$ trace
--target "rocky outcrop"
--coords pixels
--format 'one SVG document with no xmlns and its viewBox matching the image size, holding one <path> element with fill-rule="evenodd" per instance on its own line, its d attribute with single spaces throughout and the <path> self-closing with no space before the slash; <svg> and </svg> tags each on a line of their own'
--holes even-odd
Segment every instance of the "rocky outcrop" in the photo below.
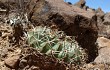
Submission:
<svg viewBox="0 0 110 70">
<path fill-rule="evenodd" d="M 97 20 L 98 32 L 98 36 L 102 36 L 103 37 L 98 37 L 97 41 L 99 49 L 98 50 L 98 54 L 99 54 L 97 58 L 96 56 L 96 60 L 95 58 L 94 62 L 99 63 L 108 63 L 109 65 L 110 61 L 110 58 L 109 60 L 110 54 L 109 56 L 110 51 L 109 53 L 110 48 L 110 44 L 109 46 L 110 40 L 109 41 L 110 37 L 110 13 L 104 13 L 101 8 L 99 8 L 96 10 Z"/>
<path fill-rule="evenodd" d="M 86 1 L 84 0 L 78 0 L 80 1 L 75 4 L 74 5 L 78 7 L 83 8 L 85 7 Z"/>
<path fill-rule="evenodd" d="M 103 15 L 104 13 L 102 9 L 100 8 L 99 7 L 96 11 L 97 14 Z"/>
<path fill-rule="evenodd" d="M 97 20 L 99 31 L 98 29 L 98 34 L 99 36 L 103 36 L 109 38 L 110 38 L 110 29 L 109 31 L 110 27 L 110 13 L 105 13 L 107 14 L 103 13 L 103 10 L 101 13 L 101 10 L 98 14 L 97 12 Z"/>
<path fill-rule="evenodd" d="M 14 0 L 0 0 L 0 12 L 2 11 L 3 13 L 3 9 L 11 11 L 15 10 L 20 9 L 19 11 L 23 10 L 27 13 L 29 21 L 35 26 L 38 25 L 42 25 L 51 27 L 53 29 L 58 29 L 63 31 L 69 36 L 74 36 L 79 45 L 80 46 L 84 49 L 88 55 L 88 59 L 87 62 L 91 62 L 93 61 L 97 63 L 110 63 L 110 58 L 109 60 L 110 54 L 109 56 L 110 44 L 110 40 L 108 38 L 110 38 L 110 13 L 106 13 L 106 14 L 99 8 L 96 10 L 92 9 L 85 5 L 86 2 L 84 0 L 80 0 L 80 2 L 76 3 L 76 6 L 69 4 L 71 3 L 66 3 L 62 1 L 64 0 L 23 0 L 26 1 L 20 4 Z M 15 50 L 16 47 L 12 50 L 9 52 L 9 50 L 4 50 L 4 49 L 0 52 L 2 57 L 2 62 L 2 67 L 4 67 L 4 64 L 9 68 L 17 69 L 22 70 L 28 69 L 31 70 L 38 70 L 42 69 L 51 70 L 66 70 L 65 64 L 60 63 L 59 64 L 57 60 L 52 57 L 51 58 L 45 55 L 39 54 L 37 51 L 37 50 L 30 48 L 23 48 L 29 46 L 24 46 L 25 43 L 21 41 L 23 34 L 24 34 L 21 26 L 17 25 L 13 25 L 15 26 L 13 30 L 12 31 L 11 33 L 8 29 L 9 33 L 10 34 L 6 34 L 3 32 L 7 32 L 7 30 L 1 31 L 0 30 L 1 44 L 2 46 L 10 46 L 12 45 L 6 43 L 10 43 L 14 43 L 14 41 L 16 45 L 20 43 L 22 48 L 22 53 L 21 50 Z M 17 51 L 22 56 L 16 55 L 18 56 L 9 56 L 10 52 L 12 54 L 13 51 Z M 91 69 L 98 69 L 97 65 L 95 68 L 92 63 L 92 65 L 90 65 L 88 63 L 87 68 Z M 12 18 L 15 13 L 11 13 L 8 18 Z M 99 68 L 103 70 L 104 70 L 104 65 L 100 65 L 99 66 L 100 67 L 102 66 L 103 68 Z M 107 38 L 100 37 L 98 36 L 105 36 Z M 5 41 L 4 43 L 5 37 L 7 40 L 5 44 Z M 94 43 L 96 43 L 97 40 L 98 46 Z M 7 69 L 1 69 L 4 70 L 9 70 Z M 34 26 L 29 26 L 30 28 Z M 28 31 L 28 27 L 26 27 L 27 29 Z M 22 25 L 25 26 L 25 25 L 26 24 Z M 13 36 L 12 34 L 14 32 Z M 2 29 L 5 27 L 1 28 Z M 10 39 L 7 38 L 9 37 Z M 86 70 L 88 69 L 83 69 Z M 22 5 L 23 3 L 23 7 Z M 3 37 L 3 41 L 2 39 Z M 23 43 L 23 47 L 22 45 Z"/>
<path fill-rule="evenodd" d="M 63 1 L 63 0 L 36 0 L 38 1 L 34 0 L 31 0 L 31 1 L 28 6 L 29 7 L 28 12 L 28 17 L 30 21 L 34 23 L 34 25 L 43 25 L 50 26 L 52 28 L 56 28 L 60 30 L 63 30 L 67 35 L 71 36 L 75 36 L 77 41 L 78 41 L 80 46 L 86 49 L 87 49 L 88 56 L 88 60 L 87 62 L 93 61 L 97 55 L 97 48 L 95 44 L 95 42 L 97 38 L 98 33 L 97 32 L 97 16 L 93 13 L 91 11 L 91 15 L 89 11 L 86 11 L 75 6 L 70 5 L 64 2 Z M 88 14 L 89 12 L 89 16 Z"/>
<path fill-rule="evenodd" d="M 50 26 L 52 28 L 56 28 L 60 30 L 63 30 L 67 35 L 71 36 L 75 36 L 77 41 L 78 41 L 79 45 L 84 48 L 87 49 L 88 57 L 88 62 L 92 61 L 96 58 L 98 51 L 98 50 L 95 44 L 96 41 L 98 36 L 105 36 L 109 37 L 110 32 L 109 29 L 109 13 L 105 14 L 104 13 L 100 8 L 95 11 L 94 9 L 90 8 L 84 4 L 86 3 L 85 0 L 81 0 L 77 3 L 74 5 L 76 6 L 65 3 L 63 0 L 33 0 L 29 1 L 27 0 L 27 4 L 26 5 L 28 9 L 26 9 L 27 13 L 28 13 L 28 17 L 29 21 L 31 21 L 35 26 L 38 25 L 43 25 Z M 14 3 L 13 0 L 12 2 Z M 79 7 L 76 7 L 77 6 Z"/>
<path fill-rule="evenodd" d="M 96 12 L 98 19 L 97 21 L 99 24 L 103 22 L 104 20 L 104 14 L 106 13 L 103 12 L 101 8 L 98 8 L 96 11 Z"/>
<path fill-rule="evenodd" d="M 95 13 L 95 9 L 93 9 L 88 6 L 86 6 L 86 1 L 84 0 L 79 0 L 79 2 L 75 3 L 74 6 L 76 6 L 86 11 L 88 11 L 94 13 Z"/>
<path fill-rule="evenodd" d="M 104 20 L 103 24 L 108 25 L 110 25 L 110 13 L 106 13 L 104 17 Z"/>
</svg>

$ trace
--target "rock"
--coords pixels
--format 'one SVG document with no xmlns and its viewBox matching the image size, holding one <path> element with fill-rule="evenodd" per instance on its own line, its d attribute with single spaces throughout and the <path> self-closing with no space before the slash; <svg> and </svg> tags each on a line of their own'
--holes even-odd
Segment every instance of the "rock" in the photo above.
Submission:
<svg viewBox="0 0 110 70">
<path fill-rule="evenodd" d="M 98 32 L 99 36 L 104 36 L 108 38 L 110 38 L 110 13 L 108 13 L 104 14 L 97 15 L 98 17 L 98 21 L 97 19 L 99 31 Z"/>
<path fill-rule="evenodd" d="M 97 17 L 98 20 L 97 21 L 99 25 L 104 21 L 104 14 L 105 14 L 101 8 L 99 8 L 95 11 L 98 18 Z"/>
<path fill-rule="evenodd" d="M 98 47 L 103 49 L 104 48 L 110 48 L 110 39 L 108 39 L 104 37 L 98 37 L 97 41 L 98 45 Z"/>
<path fill-rule="evenodd" d="M 14 69 L 17 68 L 19 61 L 20 56 L 18 55 L 10 57 L 5 60 L 5 65 L 9 67 Z"/>
<path fill-rule="evenodd" d="M 0 1 L 0 14 L 7 14 L 8 12 L 8 8 L 6 4 Z"/>
<path fill-rule="evenodd" d="M 110 13 L 106 13 L 104 17 L 104 21 L 103 24 L 108 25 L 110 26 Z"/>
<path fill-rule="evenodd" d="M 99 63 L 105 63 L 110 64 L 110 53 L 109 55 L 110 51 L 109 53 L 110 49 L 110 48 L 105 48 L 99 51 L 100 52 L 98 56 L 97 58 L 96 56 L 96 60 L 95 58 L 94 62 Z"/>
<path fill-rule="evenodd" d="M 99 63 L 95 64 L 97 63 L 93 64 L 89 63 L 90 64 L 86 64 L 84 68 L 86 68 L 83 70 L 109 70 L 110 69 L 109 65 L 105 64 L 100 64 L 102 63 L 98 64 Z"/>
<path fill-rule="evenodd" d="M 102 9 L 100 8 L 99 7 L 96 11 L 96 13 L 101 15 L 102 14 L 103 16 L 104 13 Z"/>
<path fill-rule="evenodd" d="M 35 18 L 41 19 L 41 17 L 44 21 L 45 20 L 48 18 L 49 14 L 56 13 L 58 13 L 64 15 L 64 14 L 73 16 L 76 15 L 76 13 L 77 11 L 77 14 L 81 15 L 85 16 L 86 17 L 90 18 L 95 15 L 93 14 L 95 13 L 92 13 L 88 15 L 89 12 L 81 9 L 77 7 L 72 5 L 73 6 L 70 6 L 67 4 L 63 2 L 65 1 L 61 0 L 53 0 L 55 1 L 49 0 L 40 0 L 36 2 L 36 0 L 31 0 L 28 5 L 28 16 L 31 21 L 33 20 L 34 22 L 33 18 L 34 19 L 38 20 Z M 42 18 L 43 16 L 44 18 Z M 47 15 L 47 18 L 46 17 Z"/>
<path fill-rule="evenodd" d="M 104 13 L 102 9 L 100 8 L 99 7 L 96 11 L 97 19 L 98 30 L 99 28 L 98 33 L 99 36 L 103 36 L 109 38 L 110 38 L 110 13 Z"/>
<path fill-rule="evenodd" d="M 27 60 L 22 59 L 19 64 L 20 69 L 21 68 L 25 68 L 27 65 Z"/>
<path fill-rule="evenodd" d="M 5 38 L 10 36 L 12 34 L 8 33 L 3 33 L 2 36 L 2 38 Z"/>
<path fill-rule="evenodd" d="M 73 5 L 80 7 L 81 8 L 83 8 L 85 6 L 86 2 L 85 0 L 78 0 L 80 1 Z"/>
<path fill-rule="evenodd" d="M 95 13 L 95 10 L 91 8 L 88 8 L 87 11 L 89 11 Z"/>
<path fill-rule="evenodd" d="M 102 37 L 100 37 L 97 39 L 98 47 L 99 47 L 98 52 L 99 55 L 97 57 L 94 61 L 94 62 L 99 63 L 106 63 L 110 64 L 110 40 L 106 38 Z"/>
<path fill-rule="evenodd" d="M 84 67 L 84 68 L 91 69 L 95 66 L 94 65 L 90 63 L 89 64 L 85 64 Z"/>
<path fill-rule="evenodd" d="M 88 8 L 89 10 L 89 6 L 84 6 L 83 9 L 87 11 Z"/>
<path fill-rule="evenodd" d="M 30 66 L 32 67 L 28 70 L 40 70 L 39 67 L 34 66 Z"/>
<path fill-rule="evenodd" d="M 8 52 L 7 48 L 2 48 L 4 49 L 0 49 L 0 57 L 4 58 L 7 56 L 7 52 Z M 1 59 L 2 58 L 0 58 L 0 59 Z"/>
<path fill-rule="evenodd" d="M 75 3 L 74 6 L 76 6 L 89 12 L 95 13 L 95 9 L 91 8 L 88 7 L 90 6 L 86 6 L 86 1 L 84 0 L 79 0 L 79 2 Z"/>
</svg>

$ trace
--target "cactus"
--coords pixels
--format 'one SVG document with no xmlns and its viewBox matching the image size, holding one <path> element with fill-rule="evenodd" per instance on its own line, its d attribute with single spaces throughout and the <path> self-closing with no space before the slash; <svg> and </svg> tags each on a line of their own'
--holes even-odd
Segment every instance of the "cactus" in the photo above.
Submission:
<svg viewBox="0 0 110 70">
<path fill-rule="evenodd" d="M 72 63 L 76 62 L 80 62 L 84 59 L 82 57 L 86 55 L 82 54 L 85 52 L 82 50 L 81 49 L 78 45 L 79 44 L 75 41 L 74 37 L 67 36 L 61 31 L 53 30 L 49 28 L 40 26 L 37 26 L 36 28 L 29 32 L 28 33 L 28 42 L 31 46 L 36 48 L 36 49 L 42 53 L 46 54 L 47 55 L 52 55 L 60 60 L 62 60 L 66 62 L 72 62 Z"/>
</svg>

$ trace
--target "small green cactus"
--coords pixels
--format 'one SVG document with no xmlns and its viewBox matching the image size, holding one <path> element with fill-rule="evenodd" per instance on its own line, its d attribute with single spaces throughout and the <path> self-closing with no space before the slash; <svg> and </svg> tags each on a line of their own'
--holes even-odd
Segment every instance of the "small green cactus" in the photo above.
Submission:
<svg viewBox="0 0 110 70">
<path fill-rule="evenodd" d="M 66 62 L 72 62 L 72 63 L 76 62 L 80 62 L 84 59 L 81 57 L 86 56 L 82 53 L 84 53 L 83 49 L 82 51 L 78 44 L 75 40 L 75 39 L 65 35 L 62 31 L 58 31 L 50 29 L 50 28 L 39 26 L 38 26 L 30 32 L 28 32 L 28 41 L 30 45 L 34 47 L 42 53 L 45 53 L 47 55 L 52 55 L 59 59 L 60 60 L 62 60 Z"/>
</svg>

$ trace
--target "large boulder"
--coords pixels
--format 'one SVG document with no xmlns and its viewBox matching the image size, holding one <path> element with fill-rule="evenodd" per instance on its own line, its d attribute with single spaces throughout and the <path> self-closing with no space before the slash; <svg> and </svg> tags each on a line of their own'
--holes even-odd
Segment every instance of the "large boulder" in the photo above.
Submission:
<svg viewBox="0 0 110 70">
<path fill-rule="evenodd" d="M 75 6 L 72 6 L 66 3 L 62 0 L 31 0 L 31 1 L 28 6 L 29 10 L 28 11 L 30 14 L 30 18 L 33 20 L 37 18 L 38 16 L 38 18 L 42 18 L 43 20 L 42 16 L 45 16 L 44 19 L 46 16 L 44 15 L 47 15 L 51 13 L 58 13 L 62 15 L 69 15 L 73 16 L 77 14 L 82 15 L 88 18 L 92 18 L 94 15 L 94 13 L 92 13 L 88 15 L 88 13 L 91 13 L 87 11 L 86 11 Z"/>
<path fill-rule="evenodd" d="M 99 63 L 109 63 L 110 65 L 110 40 L 106 38 L 102 37 L 100 37 L 97 39 L 98 47 L 99 47 L 98 52 L 99 55 L 98 56 L 94 61 L 94 62 Z"/>
</svg>

